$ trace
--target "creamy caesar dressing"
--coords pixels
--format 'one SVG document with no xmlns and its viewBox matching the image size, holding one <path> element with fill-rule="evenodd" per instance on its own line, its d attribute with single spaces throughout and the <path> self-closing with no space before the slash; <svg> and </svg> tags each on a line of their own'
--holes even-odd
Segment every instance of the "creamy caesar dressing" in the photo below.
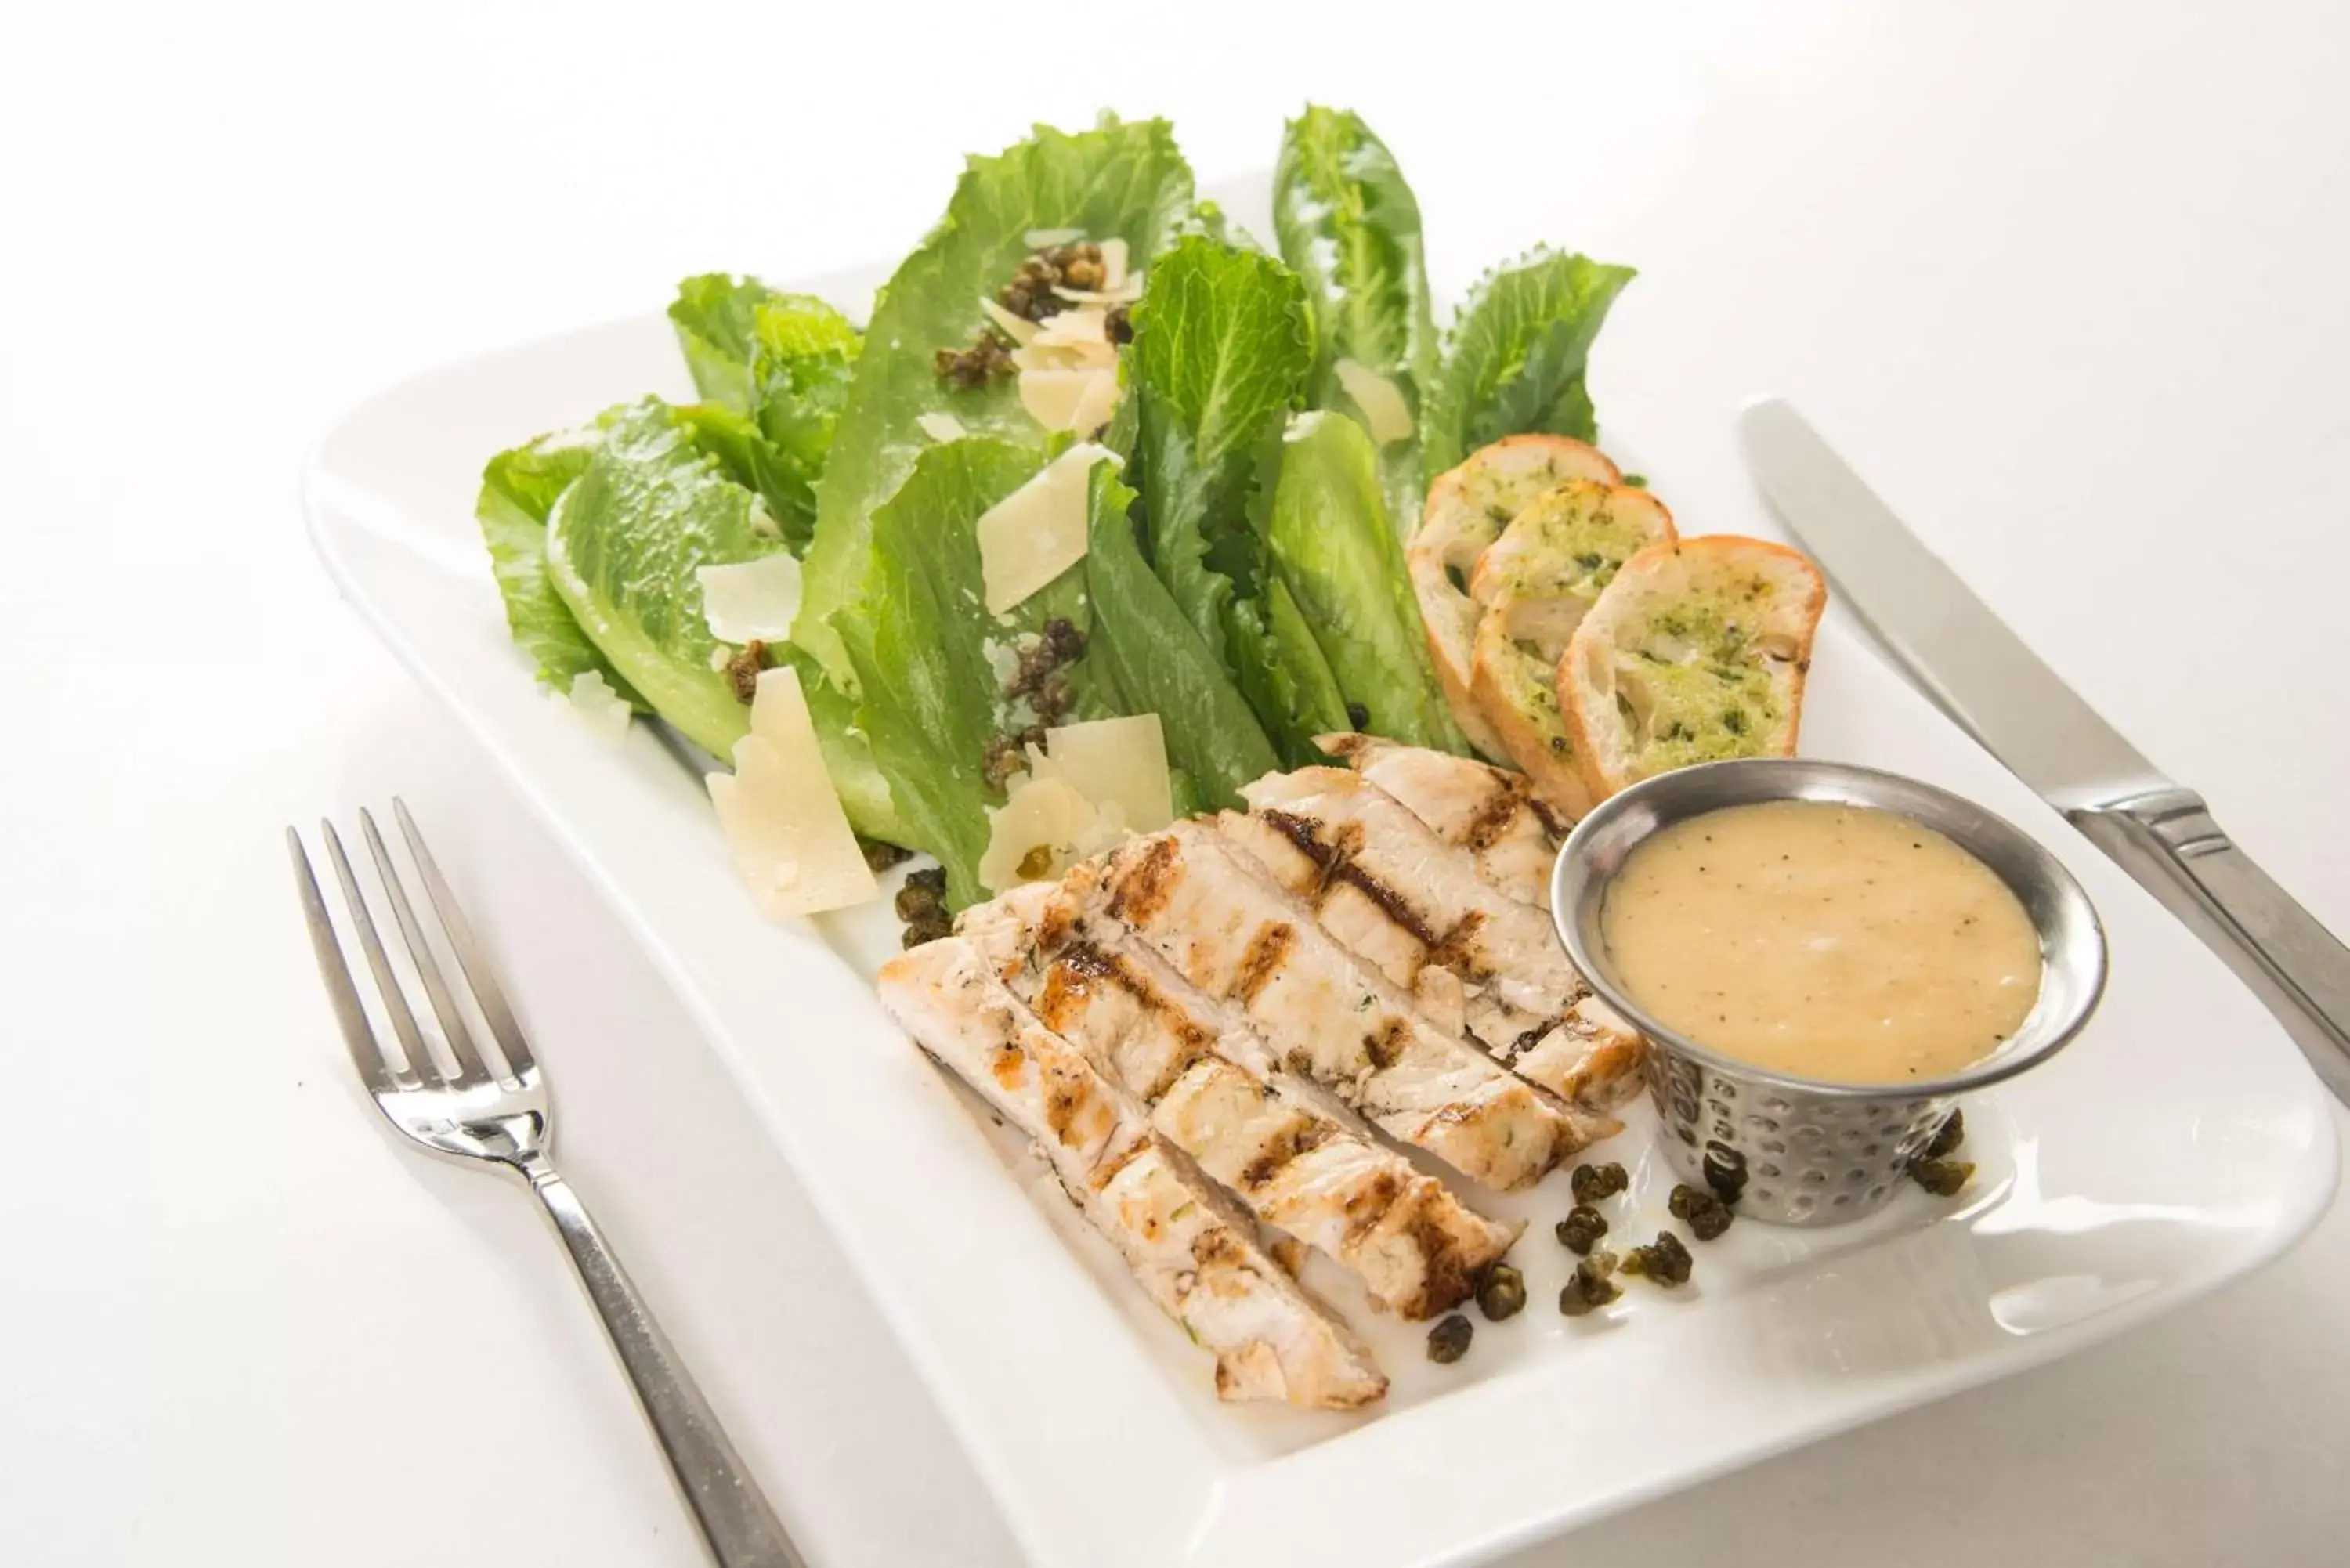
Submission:
<svg viewBox="0 0 2350 1568">
<path fill-rule="evenodd" d="M 1636 847 L 1607 889 L 1600 918 L 1608 961 L 1628 997 L 1675 1031 L 1728 1056 L 1804 1077 L 1869 1085 L 1940 1078 L 1995 1052 L 2029 1014 L 2040 990 L 2042 963 L 2035 928 L 2016 896 L 1991 869 L 1945 836 L 1893 813 L 1829 803 L 1783 801 L 1725 808 L 1670 826 Z"/>
</svg>

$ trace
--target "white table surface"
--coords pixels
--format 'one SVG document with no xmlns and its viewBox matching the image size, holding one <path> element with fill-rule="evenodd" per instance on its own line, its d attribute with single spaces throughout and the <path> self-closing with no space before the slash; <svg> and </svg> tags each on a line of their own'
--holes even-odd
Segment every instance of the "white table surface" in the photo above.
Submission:
<svg viewBox="0 0 2350 1568">
<path fill-rule="evenodd" d="M 1306 96 L 1362 108 L 1416 180 L 1441 286 L 1544 236 L 1640 265 L 1596 359 L 1602 420 L 1634 441 L 1663 493 L 1726 482 L 1740 399 L 1790 392 L 2009 619 L 2337 929 L 2350 929 L 2350 717 L 2343 622 L 2350 565 L 2350 12 L 2337 6 L 1527 6 L 1512 16 L 1459 4 L 1315 23 L 1264 3 L 911 15 L 765 5 L 519 14 L 416 0 L 376 7 L 18 8 L 0 32 L 0 660 L 9 713 L 0 768 L 0 1561 L 12 1564 L 691 1564 L 697 1555 L 586 1307 L 518 1193 L 407 1156 L 372 1128 L 330 1029 L 286 885 L 280 826 L 403 793 L 492 930 L 561 1096 L 567 1162 L 819 1565 L 1008 1563 L 1009 1543 L 922 1394 L 676 1004 L 488 767 L 334 599 L 304 540 L 293 484 L 305 450 L 359 396 L 431 363 L 660 305 L 678 275 L 725 265 L 787 278 L 902 250 L 941 206 L 958 154 L 1108 105 L 1170 114 L 1203 174 L 1269 163 L 1281 117 Z M 2115 1345 L 1657 1502 L 1522 1561 L 2289 1564 L 2338 1562 L 2350 1459 L 2350 1212 L 2265 1273 Z"/>
</svg>

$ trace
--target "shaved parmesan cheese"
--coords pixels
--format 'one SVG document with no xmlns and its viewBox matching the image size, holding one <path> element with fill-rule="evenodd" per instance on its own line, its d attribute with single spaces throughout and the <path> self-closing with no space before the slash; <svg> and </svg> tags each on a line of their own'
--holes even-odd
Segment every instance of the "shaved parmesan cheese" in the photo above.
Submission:
<svg viewBox="0 0 2350 1568">
<path fill-rule="evenodd" d="M 980 517 L 974 529 L 981 556 L 985 606 L 990 614 L 1001 615 L 1054 580 L 1087 554 L 1087 475 L 1094 463 L 1104 459 L 1118 462 L 1116 455 L 1095 442 L 1078 442 L 1055 459 L 1029 481 Z"/>
<path fill-rule="evenodd" d="M 1107 342 L 1107 312 L 1098 306 L 1081 306 L 1050 316 L 1039 327 L 1035 339 L 1035 346 L 1042 347 Z"/>
<path fill-rule="evenodd" d="M 917 417 L 917 424 L 932 441 L 943 443 L 963 439 L 969 432 L 962 422 L 951 414 L 941 410 L 932 410 Z"/>
<path fill-rule="evenodd" d="M 1019 391 L 1023 407 L 1045 430 L 1056 431 L 1090 429 L 1103 421 L 1097 419 L 1087 424 L 1081 421 L 1080 410 L 1102 400 L 1095 389 L 1097 382 L 1108 382 L 1111 405 L 1115 403 L 1116 379 L 1113 370 L 1068 369 L 1025 370 L 1019 376 Z"/>
<path fill-rule="evenodd" d="M 1024 243 L 1034 252 L 1084 241 L 1086 232 L 1080 228 L 1055 228 L 1026 231 L 1023 237 Z"/>
<path fill-rule="evenodd" d="M 1160 720 L 1155 713 L 1083 722 L 1047 731 L 1046 752 L 1036 769 L 1040 775 L 1065 781 L 1098 809 L 1117 806 L 1123 827 L 1136 833 L 1155 832 L 1174 821 L 1171 782 Z"/>
<path fill-rule="evenodd" d="M 1072 786 L 1061 780 L 1041 779 L 1032 774 L 1016 777 L 1004 805 L 990 812 L 990 840 L 976 870 L 980 882 L 989 892 L 999 892 L 1022 882 L 1059 874 L 1074 862 L 1076 842 L 1097 830 L 1098 812 Z"/>
<path fill-rule="evenodd" d="M 786 666 L 762 670 L 751 709 L 751 732 L 733 746 L 734 774 L 712 773 L 705 781 L 738 870 L 764 915 L 779 921 L 874 898 L 879 889 L 824 766 L 823 758 L 796 671 Z"/>
<path fill-rule="evenodd" d="M 712 636 L 723 642 L 741 644 L 754 639 L 775 641 L 786 639 L 801 602 L 802 575 L 799 562 L 783 550 L 747 562 L 696 568 L 695 576 L 702 595 L 704 618 Z"/>
<path fill-rule="evenodd" d="M 614 740 L 626 734 L 632 711 L 598 670 L 586 670 L 575 676 L 568 689 L 567 700 L 573 711 L 598 732 Z"/>
<path fill-rule="evenodd" d="M 1336 378 L 1364 415 L 1368 432 L 1376 443 L 1382 445 L 1411 436 L 1415 427 L 1414 417 L 1399 389 L 1393 381 L 1355 360 L 1342 358 L 1333 367 Z"/>
<path fill-rule="evenodd" d="M 993 298 L 982 296 L 980 302 L 983 311 L 992 322 L 1016 344 L 1024 346 L 1034 340 L 1038 329 L 1035 323 L 1014 313 Z"/>
<path fill-rule="evenodd" d="M 1087 387 L 1072 413 L 1070 429 L 1090 432 L 1107 423 L 1115 411 L 1120 391 L 1116 371 L 1111 368 L 1091 372 Z"/>
<path fill-rule="evenodd" d="M 1105 273 L 1104 285 L 1105 291 L 1114 293 L 1120 291 L 1128 282 L 1128 248 L 1126 240 L 1116 237 L 1101 241 L 1099 246 Z"/>
</svg>

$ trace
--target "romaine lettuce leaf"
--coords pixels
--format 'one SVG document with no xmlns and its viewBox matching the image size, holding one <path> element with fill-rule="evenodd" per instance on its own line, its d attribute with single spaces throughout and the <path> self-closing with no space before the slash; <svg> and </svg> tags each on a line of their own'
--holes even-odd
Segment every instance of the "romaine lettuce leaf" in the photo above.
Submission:
<svg viewBox="0 0 2350 1568">
<path fill-rule="evenodd" d="M 646 704 L 616 672 L 583 632 L 546 575 L 546 521 L 559 496 L 584 471 L 603 437 L 596 427 L 547 434 L 493 457 L 485 468 L 476 510 L 513 638 L 536 662 L 540 679 L 565 691 L 578 674 L 597 672 L 625 700 L 641 710 Z"/>
<path fill-rule="evenodd" d="M 990 740 L 1017 731 L 992 652 L 1058 616 L 1084 630 L 1090 623 L 1084 573 L 1074 569 L 998 619 L 982 603 L 983 576 L 975 526 L 980 516 L 1037 472 L 1043 454 L 1023 444 L 976 436 L 931 447 L 872 519 L 867 569 L 858 595 L 835 623 L 859 681 L 857 719 L 876 765 L 888 779 L 905 836 L 894 840 L 934 854 L 949 874 L 949 904 L 957 909 L 985 895 L 975 878 L 990 834 L 987 811 L 1004 798 L 983 775 Z"/>
<path fill-rule="evenodd" d="M 846 648 L 827 618 L 856 597 L 864 576 L 872 514 L 896 491 L 929 442 L 916 421 L 933 410 L 951 412 L 966 430 L 1042 449 L 1045 434 L 1022 408 L 1011 380 L 968 391 L 952 389 L 937 376 L 936 350 L 967 346 L 984 322 L 978 300 L 999 288 L 1031 251 L 1024 235 L 1035 229 L 1075 228 L 1095 240 L 1123 237 L 1137 263 L 1155 255 L 1191 204 L 1191 177 L 1164 121 L 1121 122 L 1107 116 L 1096 129 L 1073 135 L 1045 128 L 997 157 L 972 159 L 939 225 L 899 268 L 879 296 L 831 444 L 806 569 L 806 591 L 794 640 L 811 650 L 837 680 L 854 680 Z"/>
<path fill-rule="evenodd" d="M 1596 418 L 1586 383 L 1586 357 L 1615 297 L 1635 275 L 1633 269 L 1600 264 L 1580 255 L 1538 250 L 1516 264 L 1490 272 L 1472 290 L 1455 318 L 1432 395 L 1426 400 L 1421 422 L 1424 474 L 1431 481 L 1484 445 L 1507 435 L 1542 431 L 1589 441 L 1596 440 Z"/>
<path fill-rule="evenodd" d="M 1274 592 L 1262 534 L 1283 427 L 1303 391 L 1312 361 L 1302 286 L 1295 274 L 1271 255 L 1197 236 L 1184 238 L 1154 265 L 1132 316 L 1135 337 L 1128 351 L 1128 397 L 1134 406 L 1132 466 L 1152 567 L 1206 645 L 1218 650 L 1279 752 L 1295 759 L 1313 756 L 1312 735 L 1345 724 L 1345 709 L 1315 645 Z"/>
<path fill-rule="evenodd" d="M 1378 454 L 1359 424 L 1336 413 L 1315 412 L 1298 419 L 1287 435 L 1267 536 L 1279 583 L 1292 594 L 1347 701 L 1362 709 L 1368 732 L 1418 745 L 1465 753 L 1466 746 L 1434 677 L 1419 611 L 1406 577 L 1401 547 L 1382 499 Z"/>
<path fill-rule="evenodd" d="M 1332 367 L 1349 358 L 1395 382 L 1416 415 L 1437 362 L 1437 341 L 1417 202 L 1388 149 L 1354 112 L 1312 106 L 1284 127 L 1274 179 L 1274 223 L 1283 259 L 1302 277 L 1315 333 L 1315 373 L 1308 398 L 1316 408 L 1351 408 L 1351 401 L 1337 383 Z"/>
<path fill-rule="evenodd" d="M 1084 566 L 1094 613 L 1087 660 L 1119 711 L 1159 714 L 1171 767 L 1190 788 L 1191 810 L 1240 805 L 1239 786 L 1279 767 L 1279 759 L 1247 701 L 1233 684 L 1215 647 L 1203 639 L 1140 555 L 1130 514 L 1138 495 L 1105 463 L 1091 473 L 1087 555 Z"/>
<path fill-rule="evenodd" d="M 691 373 L 710 413 L 704 443 L 719 448 L 739 478 L 760 491 L 795 554 L 804 551 L 814 529 L 816 482 L 821 477 L 860 341 L 855 327 L 837 310 L 812 296 L 778 293 L 754 279 L 708 275 L 683 280 L 669 312 Z"/>
<path fill-rule="evenodd" d="M 547 527 L 546 566 L 555 590 L 596 649 L 662 718 L 712 755 L 723 758 L 747 729 L 747 711 L 712 659 L 723 649 L 705 624 L 696 567 L 753 559 L 785 547 L 759 497 L 697 441 L 697 413 L 649 398 L 604 416 L 605 440 L 555 504 Z"/>
</svg>

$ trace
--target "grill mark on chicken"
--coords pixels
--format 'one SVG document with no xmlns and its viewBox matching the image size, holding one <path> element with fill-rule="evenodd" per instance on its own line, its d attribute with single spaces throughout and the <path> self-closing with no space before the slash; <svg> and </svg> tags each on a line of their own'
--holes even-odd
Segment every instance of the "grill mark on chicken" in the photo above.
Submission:
<svg viewBox="0 0 2350 1568">
<path fill-rule="evenodd" d="M 1352 857 L 1352 846 L 1360 842 L 1359 830 L 1349 836 L 1315 820 L 1276 808 L 1268 808 L 1254 815 L 1273 827 L 1316 865 L 1322 873 L 1321 889 L 1315 901 L 1318 904 L 1335 887 L 1351 887 L 1367 898 L 1389 921 L 1403 929 L 1425 948 L 1436 948 L 1441 939 L 1418 909 L 1395 888 L 1363 868 Z"/>
<path fill-rule="evenodd" d="M 1336 1130 L 1329 1123 L 1301 1115 L 1284 1129 L 1239 1173 L 1238 1185 L 1244 1192 L 1254 1193 L 1261 1190 L 1299 1157 L 1325 1144 Z"/>
<path fill-rule="evenodd" d="M 1474 811 L 1460 838 L 1471 850 L 1481 851 L 1490 847 L 1505 835 L 1534 800 L 1531 788 L 1521 781 L 1496 778 L 1495 786 Z"/>
<path fill-rule="evenodd" d="M 1279 975 L 1283 964 L 1296 943 L 1296 930 L 1290 925 L 1275 923 L 1262 927 L 1253 937 L 1243 958 L 1235 988 L 1243 1002 L 1253 1002 L 1265 986 Z"/>
<path fill-rule="evenodd" d="M 1149 843 L 1138 863 L 1120 879 L 1112 896 L 1111 911 L 1118 918 L 1139 925 L 1149 922 L 1163 909 L 1173 892 L 1179 855 L 1173 841 L 1162 838 Z"/>
</svg>

